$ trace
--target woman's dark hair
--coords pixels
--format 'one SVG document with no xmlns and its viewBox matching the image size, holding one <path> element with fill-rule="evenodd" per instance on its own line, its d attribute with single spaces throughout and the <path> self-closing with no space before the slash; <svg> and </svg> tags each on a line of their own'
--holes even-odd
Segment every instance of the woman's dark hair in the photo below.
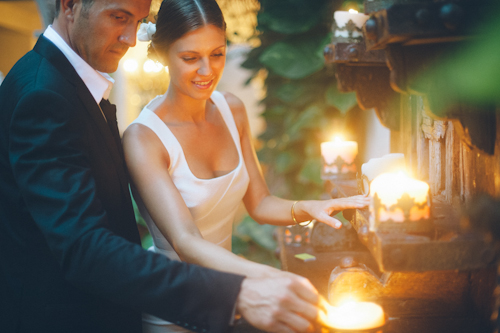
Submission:
<svg viewBox="0 0 500 333">
<path fill-rule="evenodd" d="M 148 49 L 148 56 L 155 60 L 162 61 L 158 55 L 166 54 L 171 45 L 187 33 L 208 25 L 213 25 L 226 32 L 226 24 L 222 13 L 216 1 L 214 0 L 163 0 L 156 18 L 156 32 L 152 37 L 152 41 Z"/>
</svg>

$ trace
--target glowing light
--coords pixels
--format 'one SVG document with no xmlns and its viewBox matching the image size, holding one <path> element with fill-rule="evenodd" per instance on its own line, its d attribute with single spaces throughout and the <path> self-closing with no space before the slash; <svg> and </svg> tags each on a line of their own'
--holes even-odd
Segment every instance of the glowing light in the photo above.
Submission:
<svg viewBox="0 0 500 333">
<path fill-rule="evenodd" d="M 359 301 L 353 296 L 351 295 L 344 295 L 337 301 L 335 305 L 338 306 L 342 306 L 346 304 L 355 302 Z"/>
<path fill-rule="evenodd" d="M 163 71 L 163 66 L 159 63 L 149 59 L 148 61 L 147 59 L 143 66 L 143 70 L 147 73 L 156 72 L 156 73 L 161 71 L 162 69 Z"/>
<path fill-rule="evenodd" d="M 345 163 L 349 164 L 353 163 L 357 155 L 358 151 L 358 146 L 357 142 L 353 141 L 344 141 L 342 137 L 337 135 L 338 136 L 333 137 L 332 141 L 326 142 L 321 143 L 321 153 L 324 160 L 328 167 L 323 171 L 327 172 L 338 173 L 345 173 L 351 171 L 347 166 L 342 167 L 343 170 L 338 170 L 336 165 L 330 167 L 334 167 L 332 169 L 327 165 L 332 165 L 336 160 L 339 156 L 343 159 Z M 351 167 L 355 170 L 355 164 Z"/>
<path fill-rule="evenodd" d="M 348 12 L 352 14 L 358 14 L 358 11 L 353 9 L 349 9 Z"/>
<path fill-rule="evenodd" d="M 326 318 L 322 318 L 327 326 L 338 329 L 351 329 L 355 330 L 370 329 L 380 327 L 385 324 L 385 318 L 383 310 L 380 306 L 374 303 L 364 302 L 359 302 L 352 300 L 346 302 L 339 306 L 328 306 L 327 311 Z"/>
<path fill-rule="evenodd" d="M 138 66 L 138 64 L 136 60 L 134 59 L 128 59 L 123 62 L 123 67 L 126 72 L 133 72 L 137 70 Z"/>
<path fill-rule="evenodd" d="M 413 205 L 410 209 L 409 216 L 409 221 L 417 221 L 421 219 L 428 219 L 430 216 L 430 208 L 428 199 L 429 185 L 425 182 L 410 178 L 403 172 L 385 173 L 381 174 L 374 179 L 370 186 L 370 197 L 377 195 L 382 206 L 376 211 L 373 202 L 370 206 L 370 228 L 374 230 L 375 226 L 373 218 L 377 217 L 380 222 L 391 220 L 395 222 L 404 222 L 405 216 L 401 207 L 394 210 L 391 207 L 405 198 L 405 193 L 409 200 L 413 200 Z"/>
<path fill-rule="evenodd" d="M 167 66 L 163 67 L 165 68 L 165 72 L 168 73 L 169 73 L 169 67 Z"/>
</svg>

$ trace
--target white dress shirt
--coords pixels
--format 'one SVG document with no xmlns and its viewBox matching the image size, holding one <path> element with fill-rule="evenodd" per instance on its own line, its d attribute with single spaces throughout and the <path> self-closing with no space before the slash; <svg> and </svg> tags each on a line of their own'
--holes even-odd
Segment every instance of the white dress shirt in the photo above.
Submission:
<svg viewBox="0 0 500 333">
<path fill-rule="evenodd" d="M 114 79 L 110 77 L 107 73 L 103 73 L 98 71 L 93 68 L 78 55 L 50 25 L 49 25 L 43 34 L 43 36 L 50 40 L 66 57 L 74 68 L 89 90 L 98 105 L 102 99 L 108 99 L 114 82 Z"/>
</svg>

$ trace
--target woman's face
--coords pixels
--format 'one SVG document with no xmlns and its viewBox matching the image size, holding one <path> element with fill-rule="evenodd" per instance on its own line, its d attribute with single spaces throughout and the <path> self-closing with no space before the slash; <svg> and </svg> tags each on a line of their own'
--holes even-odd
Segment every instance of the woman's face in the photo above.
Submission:
<svg viewBox="0 0 500 333">
<path fill-rule="evenodd" d="M 224 32 L 219 28 L 213 25 L 208 25 L 188 33 L 173 43 L 170 47 L 167 54 L 167 62 L 171 79 L 169 89 L 173 88 L 177 92 L 191 97 L 195 99 L 209 99 L 221 77 L 224 68 L 226 55 L 226 42 Z"/>
</svg>

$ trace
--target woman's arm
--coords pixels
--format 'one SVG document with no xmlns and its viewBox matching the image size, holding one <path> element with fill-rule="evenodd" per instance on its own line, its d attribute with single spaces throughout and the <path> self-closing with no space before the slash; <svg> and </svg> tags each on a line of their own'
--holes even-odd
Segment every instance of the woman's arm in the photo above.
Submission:
<svg viewBox="0 0 500 333">
<path fill-rule="evenodd" d="M 276 225 L 289 225 L 294 223 L 291 213 L 292 206 L 294 201 L 282 199 L 271 195 L 266 183 L 252 143 L 251 135 L 248 118 L 243 103 L 235 96 L 229 93 L 224 93 L 234 117 L 239 132 L 243 155 L 250 180 L 249 186 L 243 200 L 248 212 L 253 219 L 262 224 L 266 223 Z M 355 196 L 339 199 L 321 200 L 310 200 L 297 202 L 294 207 L 295 218 L 299 222 L 315 219 L 336 228 L 341 227 L 341 222 L 331 216 L 335 212 L 351 208 L 363 208 L 369 204 L 369 199 L 362 196 Z"/>
<path fill-rule="evenodd" d="M 168 173 L 169 161 L 168 153 L 158 137 L 148 128 L 139 124 L 134 124 L 125 131 L 123 139 L 125 158 L 132 180 L 152 218 L 159 229 L 172 246 L 183 261 L 196 264 L 218 270 L 253 277 L 266 277 L 280 271 L 271 267 L 255 263 L 244 259 L 217 245 L 203 239 L 183 199 Z"/>
</svg>

